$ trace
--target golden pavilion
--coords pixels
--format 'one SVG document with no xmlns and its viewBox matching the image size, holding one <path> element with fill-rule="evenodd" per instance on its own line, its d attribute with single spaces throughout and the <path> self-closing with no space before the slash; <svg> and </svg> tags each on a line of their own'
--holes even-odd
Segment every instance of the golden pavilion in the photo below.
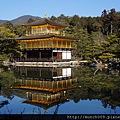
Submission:
<svg viewBox="0 0 120 120">
<path fill-rule="evenodd" d="M 79 39 L 72 38 L 65 36 L 64 30 L 62 29 L 68 26 L 54 22 L 47 18 L 42 18 L 38 21 L 33 22 L 31 23 L 25 24 L 22 26 L 26 27 L 26 35 L 18 38 L 17 40 L 18 40 L 21 45 L 22 46 L 23 46 L 24 57 L 18 58 L 16 58 L 16 62 L 67 62 L 71 61 L 71 59 L 72 55 L 71 55 L 73 48 L 74 50 L 73 42 L 74 42 Z"/>
</svg>

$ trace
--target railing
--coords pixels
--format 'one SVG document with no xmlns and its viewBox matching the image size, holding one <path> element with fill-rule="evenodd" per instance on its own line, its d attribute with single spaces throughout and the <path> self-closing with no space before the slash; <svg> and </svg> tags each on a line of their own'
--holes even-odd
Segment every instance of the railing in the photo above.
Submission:
<svg viewBox="0 0 120 120">
<path fill-rule="evenodd" d="M 15 58 L 15 61 L 20 62 L 66 62 L 72 60 L 70 59 L 63 59 L 49 58 Z"/>
<path fill-rule="evenodd" d="M 45 41 L 40 40 L 42 41 L 34 41 L 34 40 L 30 42 L 26 42 L 26 46 L 25 47 L 26 49 L 29 48 L 27 49 L 32 48 L 30 49 L 35 48 L 68 48 L 71 49 L 76 47 L 74 46 L 73 45 L 73 44 L 69 42 L 65 41 L 67 42 L 60 41 L 56 41 L 58 40 L 54 41 L 44 40 Z"/>
<path fill-rule="evenodd" d="M 39 46 L 39 44 L 37 45 L 33 45 L 35 46 L 31 45 L 24 47 L 27 49 L 42 48 L 67 48 L 65 49 L 69 48 L 68 49 L 76 48 L 74 46 L 70 46 L 69 44 L 69 46 L 63 45 L 47 45 Z"/>
</svg>

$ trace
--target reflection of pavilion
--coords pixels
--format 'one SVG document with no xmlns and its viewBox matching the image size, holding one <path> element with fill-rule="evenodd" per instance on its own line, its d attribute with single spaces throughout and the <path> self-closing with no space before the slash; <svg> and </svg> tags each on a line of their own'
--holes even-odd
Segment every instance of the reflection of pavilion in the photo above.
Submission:
<svg viewBox="0 0 120 120">
<path fill-rule="evenodd" d="M 77 88 L 78 87 L 73 84 L 77 82 L 77 79 L 73 78 L 72 76 L 72 72 L 71 68 L 40 68 L 22 67 L 18 67 L 18 74 L 16 74 L 17 79 L 16 80 L 16 86 L 14 86 L 11 88 L 18 89 L 19 89 L 26 93 L 27 98 L 28 98 L 24 103 L 32 104 L 35 105 L 40 106 L 45 109 L 47 109 L 52 106 L 69 101 L 69 97 L 68 99 L 66 96 L 68 90 Z"/>
<path fill-rule="evenodd" d="M 30 92 L 26 92 L 28 100 L 24 101 L 23 103 L 31 104 L 32 105 L 39 106 L 46 110 L 53 106 L 57 105 L 61 103 L 61 104 L 70 100 L 66 98 L 65 95 L 64 91 L 56 93 L 43 92 L 39 91 L 38 94 L 36 91 L 32 91 Z"/>
</svg>

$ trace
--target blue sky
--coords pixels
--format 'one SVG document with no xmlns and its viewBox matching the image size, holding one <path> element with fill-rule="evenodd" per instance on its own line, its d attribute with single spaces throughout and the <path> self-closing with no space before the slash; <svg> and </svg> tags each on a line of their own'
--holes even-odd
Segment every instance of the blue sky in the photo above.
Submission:
<svg viewBox="0 0 120 120">
<path fill-rule="evenodd" d="M 87 16 L 85 17 L 92 16 L 100 16 L 102 12 L 104 9 L 109 10 L 113 8 L 115 8 L 116 11 L 120 11 L 120 0 L 0 0 L 0 19 L 3 20 L 10 20 L 14 19 L 23 15 L 30 15 L 42 17 L 46 14 L 49 16 L 47 17 L 51 17 L 52 15 L 57 17 L 63 14 L 66 16 L 72 16 L 76 14 L 80 16 Z"/>
</svg>

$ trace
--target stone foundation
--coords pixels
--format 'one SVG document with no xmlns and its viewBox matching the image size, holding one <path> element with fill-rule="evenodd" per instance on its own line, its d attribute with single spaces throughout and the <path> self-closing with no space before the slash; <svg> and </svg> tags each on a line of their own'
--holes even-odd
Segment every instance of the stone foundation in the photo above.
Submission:
<svg viewBox="0 0 120 120">
<path fill-rule="evenodd" d="M 41 67 L 63 67 L 67 66 L 65 67 L 70 66 L 79 65 L 79 62 L 75 61 L 71 61 L 69 62 L 17 62 L 13 65 L 18 66 L 33 66 L 38 67 L 36 66 Z"/>
</svg>

